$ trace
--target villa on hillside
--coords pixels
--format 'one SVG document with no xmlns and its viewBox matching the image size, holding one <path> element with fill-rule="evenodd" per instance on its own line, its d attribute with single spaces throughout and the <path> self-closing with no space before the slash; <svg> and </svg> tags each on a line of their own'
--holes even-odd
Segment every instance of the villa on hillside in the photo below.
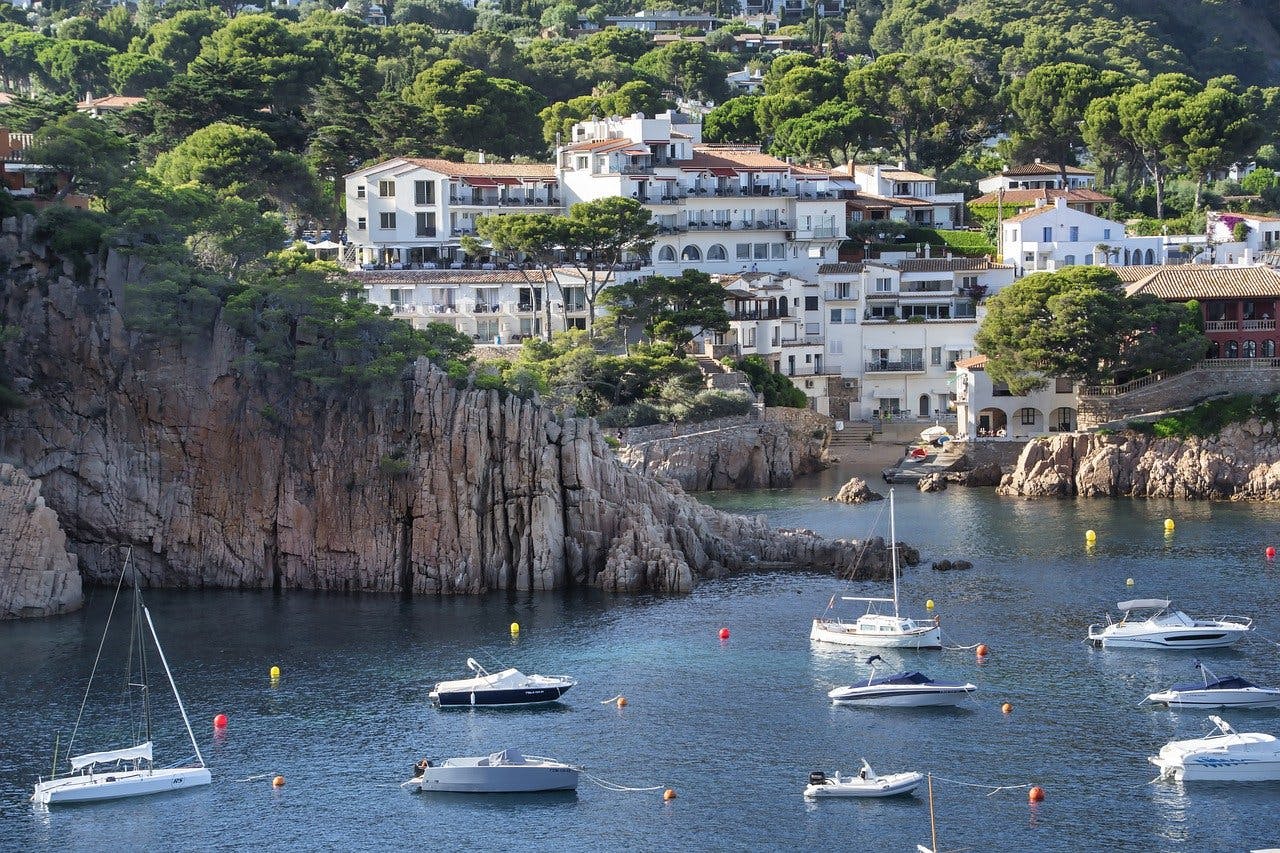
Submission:
<svg viewBox="0 0 1280 853">
<path fill-rule="evenodd" d="M 1063 190 L 1093 188 L 1095 184 L 1094 171 L 1075 166 L 1067 166 L 1065 182 L 1061 170 L 1056 164 L 1045 163 L 1037 157 L 1032 163 L 1004 168 L 999 174 L 982 179 L 978 183 L 978 189 L 984 193 L 993 193 L 999 190 L 1009 191 L 1038 189 Z"/>
<path fill-rule="evenodd" d="M 1280 216 L 1250 213 L 1238 213 L 1209 211 L 1206 215 L 1206 229 L 1212 261 L 1224 262 L 1228 264 L 1238 262 L 1246 264 L 1256 262 L 1265 254 L 1280 248 Z M 1236 230 L 1242 224 L 1247 230 L 1243 240 L 1238 240 Z"/>
<path fill-rule="evenodd" d="M 1157 268 L 1145 276 L 1127 284 L 1126 294 L 1148 294 L 1164 300 L 1177 302 L 1198 301 L 1203 313 L 1209 358 L 1275 358 L 1280 337 L 1276 332 L 1277 307 L 1280 302 L 1280 272 L 1265 266 L 1214 266 L 1197 264 Z"/>
<path fill-rule="evenodd" d="M 949 229 L 957 227 L 964 222 L 964 193 L 937 193 L 937 178 L 906 169 L 904 163 L 897 166 L 847 164 L 830 171 L 833 187 L 840 191 L 846 202 L 849 220 L 854 222 L 884 219 L 928 227 Z"/>
<path fill-rule="evenodd" d="M 957 361 L 955 387 L 957 419 L 956 436 L 958 440 L 1023 440 L 1054 432 L 1071 432 L 1077 428 L 1078 386 L 1071 379 L 1049 379 L 1044 388 L 1019 396 L 1013 395 L 1006 384 L 993 382 L 984 369 L 989 359 L 981 354 Z"/>
</svg>

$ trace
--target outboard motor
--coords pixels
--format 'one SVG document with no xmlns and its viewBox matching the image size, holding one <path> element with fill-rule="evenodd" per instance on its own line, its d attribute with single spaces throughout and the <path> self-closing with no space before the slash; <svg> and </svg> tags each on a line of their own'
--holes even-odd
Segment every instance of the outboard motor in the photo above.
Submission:
<svg viewBox="0 0 1280 853">
<path fill-rule="evenodd" d="M 414 777 L 419 778 L 423 776 L 426 769 L 432 766 L 430 760 L 426 759 L 420 759 L 414 766 Z"/>
<path fill-rule="evenodd" d="M 822 785 L 826 783 L 825 771 L 812 771 L 809 775 L 809 785 Z"/>
</svg>

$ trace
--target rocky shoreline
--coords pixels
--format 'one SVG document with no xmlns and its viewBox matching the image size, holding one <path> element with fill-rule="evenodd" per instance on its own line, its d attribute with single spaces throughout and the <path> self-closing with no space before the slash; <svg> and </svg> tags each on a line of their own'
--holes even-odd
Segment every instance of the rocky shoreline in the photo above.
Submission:
<svg viewBox="0 0 1280 853">
<path fill-rule="evenodd" d="M 462 387 L 423 360 L 393 399 L 377 403 L 317 397 L 305 387 L 265 387 L 242 376 L 236 365 L 250 345 L 219 322 L 205 339 L 180 343 L 142 339 L 126 330 L 118 309 L 137 264 L 114 252 L 91 260 L 87 285 L 72 266 L 31 241 L 32 219 L 5 221 L 0 240 L 3 315 L 21 334 L 4 345 L 6 364 L 27 405 L 4 416 L 0 458 L 41 479 L 44 497 L 59 516 L 86 583 L 109 583 L 122 569 L 122 544 L 134 544 L 134 567 L 151 586 L 351 590 L 430 594 L 589 586 L 618 591 L 686 591 L 703 579 L 762 568 L 806 569 L 867 577 L 888 576 L 888 552 L 883 548 L 855 567 L 858 545 L 802 531 L 771 531 L 762 519 L 721 513 L 687 496 L 677 485 L 631 470 L 618 461 L 594 421 L 560 418 L 536 401 Z"/>
<path fill-rule="evenodd" d="M 1280 438 L 1274 425 L 1256 419 L 1224 428 L 1219 435 L 1207 438 L 1160 438 L 1131 431 L 1114 434 L 1065 434 L 1028 442 L 1012 472 L 1004 477 L 996 493 L 1009 496 L 1118 497 L 1254 501 L 1280 500 Z"/>
</svg>

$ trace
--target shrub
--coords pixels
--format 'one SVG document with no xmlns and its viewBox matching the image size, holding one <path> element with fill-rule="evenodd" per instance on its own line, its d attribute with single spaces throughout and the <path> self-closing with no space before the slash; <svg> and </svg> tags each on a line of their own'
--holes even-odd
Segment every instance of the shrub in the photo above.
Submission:
<svg viewBox="0 0 1280 853">
<path fill-rule="evenodd" d="M 643 402 L 637 402 L 625 405 L 613 407 L 602 412 L 597 417 L 597 421 L 601 426 L 610 427 L 635 427 L 652 425 L 664 421 L 663 412 L 651 403 Z"/>
<path fill-rule="evenodd" d="M 107 225 L 107 219 L 103 214 L 61 206 L 51 206 L 42 211 L 38 217 L 34 237 L 38 240 L 46 242 L 62 259 L 71 261 L 78 274 L 83 275 L 88 271 L 88 259 L 84 256 L 98 253 Z"/>
<path fill-rule="evenodd" d="M 736 416 L 749 413 L 754 405 L 752 399 L 744 393 L 714 390 L 706 390 L 697 394 L 682 412 L 675 412 L 679 420 L 692 423 L 696 423 L 719 418 Z"/>
<path fill-rule="evenodd" d="M 1205 402 L 1186 412 L 1163 418 L 1139 431 L 1162 438 L 1210 437 L 1218 435 L 1226 426 L 1255 418 L 1274 423 L 1280 420 L 1280 395 L 1236 395 L 1225 399 Z M 1130 429 L 1136 429 L 1138 425 L 1130 424 Z"/>
<path fill-rule="evenodd" d="M 384 474 L 393 477 L 398 477 L 403 476 L 409 472 L 411 464 L 408 460 L 404 458 L 403 451 L 397 450 L 390 454 L 384 455 L 380 458 L 379 465 L 380 471 Z"/>
</svg>

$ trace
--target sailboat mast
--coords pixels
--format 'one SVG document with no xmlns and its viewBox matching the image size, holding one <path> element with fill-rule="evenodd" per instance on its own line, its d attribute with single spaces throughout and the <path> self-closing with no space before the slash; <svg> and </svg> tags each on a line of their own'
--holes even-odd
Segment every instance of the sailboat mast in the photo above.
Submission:
<svg viewBox="0 0 1280 853">
<path fill-rule="evenodd" d="M 895 618 L 899 616 L 898 577 L 898 565 L 896 543 L 896 531 L 894 505 L 894 489 L 889 489 L 890 537 L 891 560 L 893 580 L 893 592 L 894 614 Z"/>
<path fill-rule="evenodd" d="M 206 766 L 204 762 L 180 696 L 173 678 L 148 609 L 143 605 L 143 611 L 152 637 L 156 645 L 158 654 L 169 682 L 197 757 L 201 767 Z"/>
<path fill-rule="evenodd" d="M 931 846 L 934 853 L 937 853 L 938 849 L 934 808 L 934 803 L 932 791 L 932 778 L 930 773 L 927 777 L 931 828 Z"/>
</svg>

